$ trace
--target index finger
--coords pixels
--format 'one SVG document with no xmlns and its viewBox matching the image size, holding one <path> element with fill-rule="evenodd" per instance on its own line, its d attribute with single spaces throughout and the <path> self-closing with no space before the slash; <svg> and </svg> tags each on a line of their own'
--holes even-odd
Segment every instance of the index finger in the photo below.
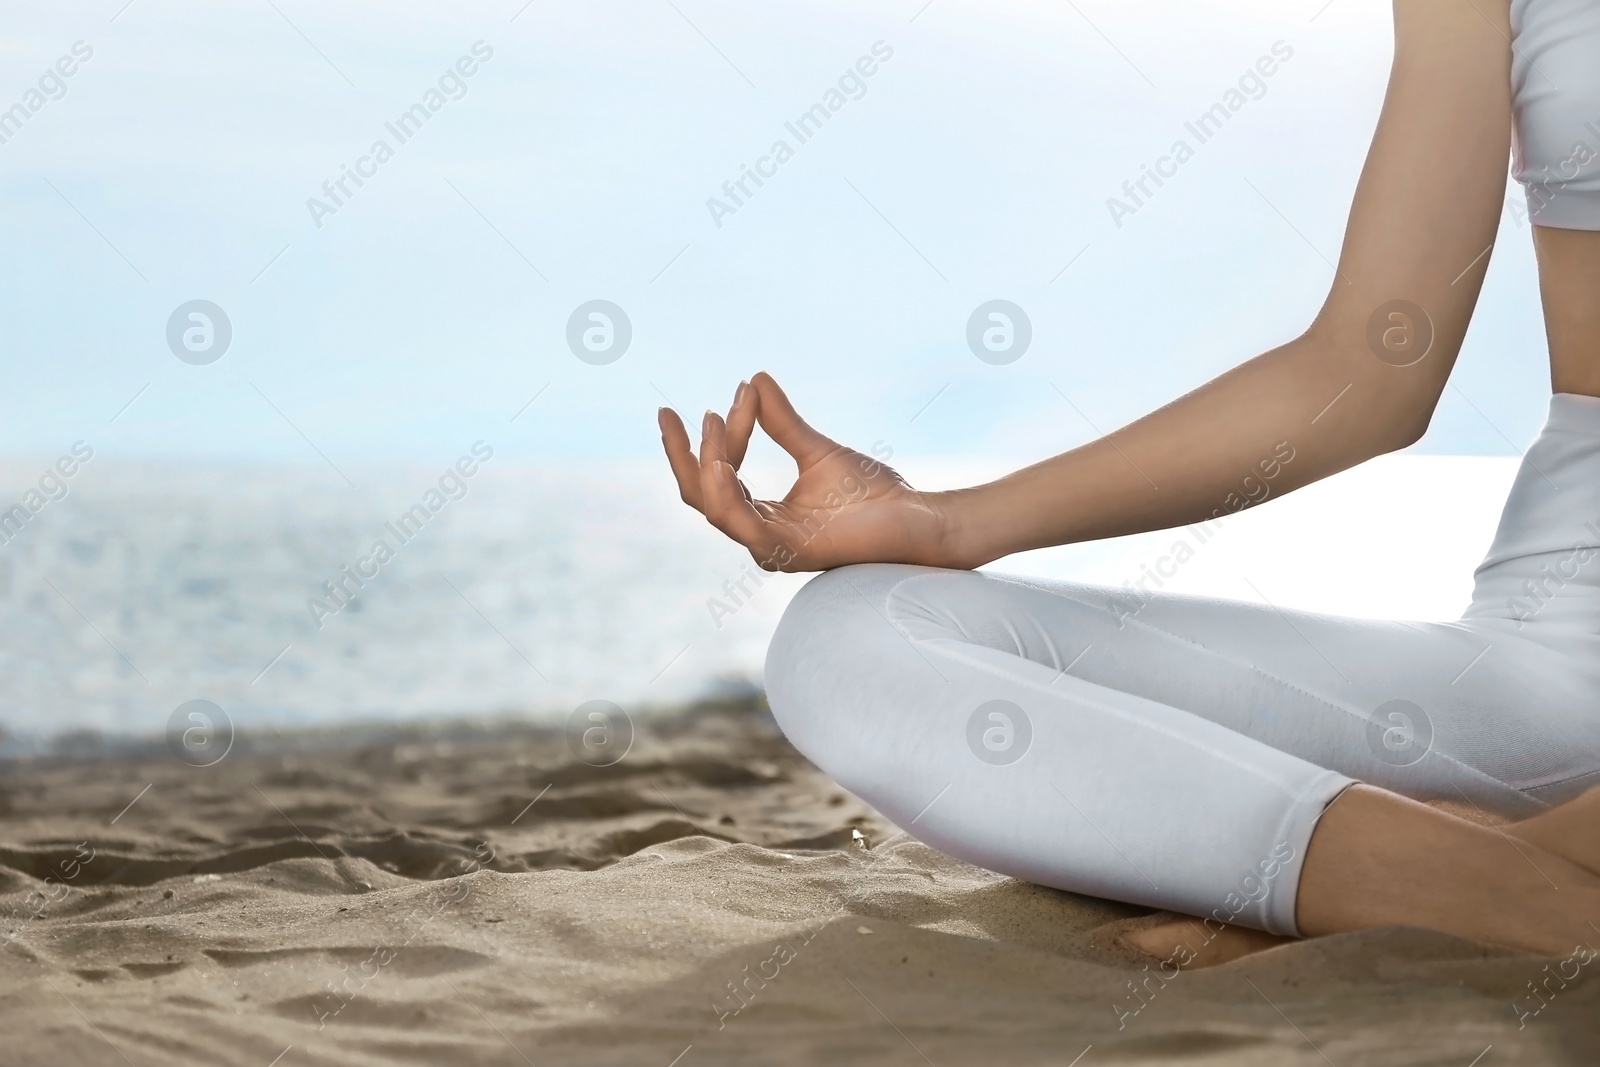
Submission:
<svg viewBox="0 0 1600 1067">
<path fill-rule="evenodd" d="M 751 379 L 752 390 L 760 396 L 756 408 L 756 415 L 762 428 L 774 441 L 794 458 L 801 471 L 840 448 L 839 444 L 813 428 L 800 416 L 776 381 L 767 372 L 760 372 Z"/>
<path fill-rule="evenodd" d="M 742 381 L 737 389 L 726 419 L 726 446 L 727 460 L 736 471 L 740 468 L 745 457 L 757 416 L 758 394 L 749 381 Z"/>
</svg>

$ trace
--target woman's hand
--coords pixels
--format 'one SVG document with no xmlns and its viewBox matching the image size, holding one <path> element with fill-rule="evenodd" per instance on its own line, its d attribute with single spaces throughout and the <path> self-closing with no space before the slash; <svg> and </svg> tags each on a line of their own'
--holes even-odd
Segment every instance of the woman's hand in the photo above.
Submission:
<svg viewBox="0 0 1600 1067">
<path fill-rule="evenodd" d="M 837 443 L 809 426 L 796 412 L 776 382 L 763 371 L 739 386 L 726 420 L 709 410 L 704 418 L 699 456 L 695 454 L 682 420 L 671 408 L 660 408 L 659 421 L 665 450 L 685 502 L 702 513 L 713 526 L 748 549 L 764 570 L 811 571 L 864 562 L 898 562 L 949 566 L 942 553 L 946 518 L 933 496 L 915 491 L 897 473 L 875 459 Z M 755 500 L 737 475 L 756 423 L 797 461 L 797 479 L 783 500 Z"/>
</svg>

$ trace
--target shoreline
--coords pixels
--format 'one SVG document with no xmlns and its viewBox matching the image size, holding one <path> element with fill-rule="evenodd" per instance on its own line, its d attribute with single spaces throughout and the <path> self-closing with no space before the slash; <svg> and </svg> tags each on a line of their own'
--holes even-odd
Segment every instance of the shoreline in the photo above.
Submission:
<svg viewBox="0 0 1600 1067">
<path fill-rule="evenodd" d="M 474 744 L 519 739 L 543 740 L 564 735 L 564 727 L 552 716 L 533 713 L 497 712 L 485 714 L 423 715 L 407 718 L 384 718 L 380 712 L 325 724 L 274 724 L 240 732 L 227 758 L 295 752 L 336 751 L 410 743 Z M 49 735 L 0 731 L 0 776 L 44 766 L 64 766 L 124 760 L 156 760 L 172 756 L 166 737 L 152 733 L 118 733 L 76 728 Z M 634 722 L 670 736 L 703 717 L 753 715 L 776 728 L 761 691 L 752 694 L 642 707 L 631 715 Z M 7 752 L 8 748 L 19 745 L 34 748 L 29 752 Z"/>
</svg>

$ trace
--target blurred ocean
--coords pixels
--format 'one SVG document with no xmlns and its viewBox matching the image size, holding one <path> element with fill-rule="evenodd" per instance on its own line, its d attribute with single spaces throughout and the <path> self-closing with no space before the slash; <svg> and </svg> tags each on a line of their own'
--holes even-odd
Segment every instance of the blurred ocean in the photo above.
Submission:
<svg viewBox="0 0 1600 1067">
<path fill-rule="evenodd" d="M 737 591 L 749 558 L 681 505 L 663 467 L 538 469 L 486 461 L 470 476 L 443 480 L 452 467 L 345 467 L 353 488 L 328 466 L 222 466 L 122 463 L 98 454 L 0 547 L 0 754 L 35 751 L 70 733 L 161 735 L 174 708 L 196 698 L 224 708 L 236 729 L 508 714 L 559 723 L 581 702 L 604 698 L 637 715 L 702 697 L 749 695 L 759 684 L 766 641 L 802 576 L 770 575 Z M 1122 585 L 1159 569 L 1163 588 L 1339 613 L 1451 618 L 1463 607 L 1516 465 L 1515 459 L 1402 455 L 1382 459 L 1218 524 L 1202 539 L 1181 529 L 1032 553 L 1001 561 L 996 570 Z M 49 459 L 0 463 L 0 511 L 37 486 Z M 987 473 L 951 469 L 909 471 L 921 485 L 952 485 Z M 329 595 L 345 566 L 369 575 L 353 597 Z M 395 525 L 408 508 L 440 504 L 425 522 Z M 372 551 L 379 540 L 394 552 L 380 567 Z M 755 483 L 769 489 L 783 477 L 770 471 Z"/>
<path fill-rule="evenodd" d="M 632 709 L 751 690 L 758 680 L 765 641 L 798 577 L 773 576 L 734 612 L 715 620 L 707 606 L 745 562 L 678 502 L 663 471 L 587 471 L 580 476 L 483 463 L 472 478 L 445 479 L 450 468 L 346 468 L 355 490 L 327 468 L 122 464 L 97 456 L 68 481 L 67 497 L 49 503 L 0 547 L 0 725 L 12 748 L 62 731 L 160 733 L 175 706 L 198 697 L 223 706 L 237 726 L 510 712 L 561 718 L 579 702 L 600 697 Z M 0 465 L 1 509 L 20 498 L 46 467 L 42 461 Z M 409 508 L 444 503 L 422 526 L 396 523 Z M 331 614 L 307 604 L 339 605 L 324 583 L 342 581 L 347 606 Z M 358 589 L 340 570 L 346 566 L 372 576 Z M 380 540 L 394 553 L 380 568 L 371 550 Z"/>
</svg>

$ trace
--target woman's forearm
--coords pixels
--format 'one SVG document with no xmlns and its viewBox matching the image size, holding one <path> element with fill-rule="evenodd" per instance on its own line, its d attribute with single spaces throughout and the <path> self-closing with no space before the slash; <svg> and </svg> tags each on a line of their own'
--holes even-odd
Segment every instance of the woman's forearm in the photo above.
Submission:
<svg viewBox="0 0 1600 1067">
<path fill-rule="evenodd" d="M 1388 93 L 1353 203 L 1333 286 L 1316 322 L 1302 337 L 1242 365 L 1113 434 L 980 487 L 932 496 L 944 519 L 941 552 L 950 566 L 976 566 L 1015 551 L 1183 525 L 1241 509 L 1417 440 L 1425 430 L 1466 334 L 1497 230 L 1511 130 L 1508 0 L 1395 0 L 1396 50 Z"/>
<path fill-rule="evenodd" d="M 974 567 L 1017 551 L 1185 525 L 1233 513 L 1415 441 L 1425 427 L 1431 403 L 1386 377 L 1403 372 L 1312 333 L 1252 360 L 1116 432 L 984 485 L 932 495 L 945 521 L 944 553 L 950 566 Z"/>
</svg>

